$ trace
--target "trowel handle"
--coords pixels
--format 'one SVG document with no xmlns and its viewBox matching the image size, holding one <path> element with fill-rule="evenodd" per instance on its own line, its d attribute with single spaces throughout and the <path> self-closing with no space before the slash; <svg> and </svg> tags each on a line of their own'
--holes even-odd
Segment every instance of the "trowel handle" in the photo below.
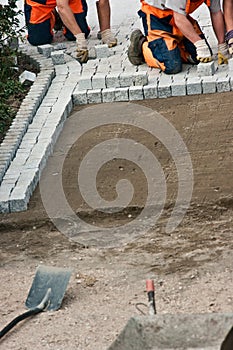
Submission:
<svg viewBox="0 0 233 350">
<path fill-rule="evenodd" d="M 154 291 L 155 291 L 154 285 L 154 281 L 152 280 L 146 280 L 146 289 L 148 297 L 149 305 L 149 315 L 155 315 L 156 313 L 155 299 L 154 295 L 155 295 Z"/>
</svg>

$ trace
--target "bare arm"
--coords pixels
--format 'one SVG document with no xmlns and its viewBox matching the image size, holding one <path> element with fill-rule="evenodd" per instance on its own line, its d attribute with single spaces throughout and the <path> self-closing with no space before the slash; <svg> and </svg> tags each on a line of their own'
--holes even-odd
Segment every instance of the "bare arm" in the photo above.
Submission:
<svg viewBox="0 0 233 350">
<path fill-rule="evenodd" d="M 217 11 L 219 12 L 210 12 L 210 14 L 214 31 L 217 39 L 218 40 L 218 44 L 221 44 L 225 42 L 225 28 L 224 19 L 222 11 Z"/>
<path fill-rule="evenodd" d="M 69 6 L 69 0 L 57 0 L 57 5 L 58 11 L 64 24 L 72 33 L 74 35 L 78 34 L 82 32 L 76 21 L 73 13 L 70 7 Z"/>
<path fill-rule="evenodd" d="M 174 20 L 176 25 L 186 38 L 190 40 L 193 44 L 194 43 L 201 39 L 194 29 L 192 24 L 191 23 L 187 18 L 185 15 L 179 13 L 174 11 L 173 13 L 174 17 Z"/>
<path fill-rule="evenodd" d="M 224 0 L 223 2 L 224 18 L 225 16 L 226 30 L 227 32 L 233 29 L 233 0 Z"/>
</svg>

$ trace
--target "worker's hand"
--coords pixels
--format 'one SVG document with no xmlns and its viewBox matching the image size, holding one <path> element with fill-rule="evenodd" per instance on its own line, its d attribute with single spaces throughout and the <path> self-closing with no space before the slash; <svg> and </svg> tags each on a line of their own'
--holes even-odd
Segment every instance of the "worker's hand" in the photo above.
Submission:
<svg viewBox="0 0 233 350">
<path fill-rule="evenodd" d="M 117 40 L 115 36 L 113 34 L 110 29 L 107 29 L 101 32 L 102 43 L 104 44 L 107 44 L 109 48 L 113 47 L 117 45 Z"/>
<path fill-rule="evenodd" d="M 197 60 L 203 63 L 206 63 L 212 61 L 212 55 L 208 46 L 204 39 L 201 39 L 194 43 L 195 47 L 196 47 L 197 55 Z"/>
<path fill-rule="evenodd" d="M 228 46 L 226 42 L 225 43 L 219 44 L 218 45 L 218 64 L 220 65 L 229 63 L 228 62 L 228 58 L 229 60 L 230 56 L 228 49 Z"/>
<path fill-rule="evenodd" d="M 233 38 L 230 38 L 228 41 L 228 48 L 230 56 L 231 58 L 233 54 Z"/>
<path fill-rule="evenodd" d="M 77 60 L 82 64 L 87 62 L 89 57 L 88 56 L 87 40 L 85 39 L 85 35 L 84 33 L 80 33 L 75 35 L 76 39 L 77 47 Z"/>
</svg>

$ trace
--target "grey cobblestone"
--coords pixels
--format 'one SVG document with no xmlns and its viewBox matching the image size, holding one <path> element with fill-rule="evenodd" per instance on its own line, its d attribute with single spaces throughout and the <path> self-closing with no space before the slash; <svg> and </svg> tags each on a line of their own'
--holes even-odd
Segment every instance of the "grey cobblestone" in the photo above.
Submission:
<svg viewBox="0 0 233 350">
<path fill-rule="evenodd" d="M 217 86 L 217 92 L 226 92 L 230 91 L 230 81 L 229 77 L 221 76 L 223 77 L 218 77 L 217 80 L 216 84 Z"/>
<path fill-rule="evenodd" d="M 129 89 L 129 100 L 132 101 L 139 100 L 143 100 L 144 95 L 143 94 L 143 87 L 141 86 L 130 86 Z"/>
<path fill-rule="evenodd" d="M 115 100 L 115 88 L 109 88 L 107 89 L 103 89 L 102 92 L 102 102 L 105 103 L 110 102 L 114 102 Z"/>
<path fill-rule="evenodd" d="M 97 89 L 101 89 L 106 88 L 106 76 L 104 74 L 100 73 L 96 73 L 92 78 L 92 89 L 96 90 Z"/>
<path fill-rule="evenodd" d="M 97 89 L 95 90 L 89 90 L 87 91 L 87 95 L 88 103 L 91 104 L 96 103 L 100 103 L 102 102 L 102 98 L 101 89 Z"/>
<path fill-rule="evenodd" d="M 214 93 L 216 92 L 216 77 L 214 76 L 210 76 L 206 77 L 202 77 L 202 88 L 203 94 Z"/>
<path fill-rule="evenodd" d="M 128 101 L 129 99 L 129 88 L 127 87 L 123 88 L 116 88 L 115 91 L 115 101 Z"/>
<path fill-rule="evenodd" d="M 202 93 L 201 78 L 199 77 L 188 77 L 187 80 L 187 95 L 191 95 L 200 94 Z"/>
<path fill-rule="evenodd" d="M 158 96 L 158 88 L 157 84 L 150 84 L 143 87 L 143 94 L 145 99 L 150 99 L 157 98 Z"/>
</svg>

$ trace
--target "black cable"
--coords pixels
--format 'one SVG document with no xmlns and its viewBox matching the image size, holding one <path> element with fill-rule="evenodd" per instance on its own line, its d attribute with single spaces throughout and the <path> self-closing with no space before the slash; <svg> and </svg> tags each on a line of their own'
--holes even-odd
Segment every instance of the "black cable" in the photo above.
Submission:
<svg viewBox="0 0 233 350">
<path fill-rule="evenodd" d="M 36 308 L 31 310 L 30 310 L 20 315 L 15 318 L 0 331 L 0 339 L 7 333 L 17 324 L 21 321 L 29 317 L 37 314 L 43 311 L 41 308 Z"/>
</svg>

